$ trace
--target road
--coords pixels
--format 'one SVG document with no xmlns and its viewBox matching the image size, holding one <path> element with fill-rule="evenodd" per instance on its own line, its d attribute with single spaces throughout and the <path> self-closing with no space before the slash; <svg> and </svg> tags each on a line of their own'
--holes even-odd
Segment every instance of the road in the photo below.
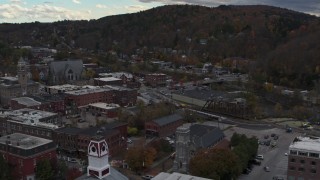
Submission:
<svg viewBox="0 0 320 180">
<path fill-rule="evenodd" d="M 284 130 L 275 128 L 276 129 L 269 130 L 269 135 L 268 133 L 269 137 L 271 133 L 275 133 L 280 135 L 278 140 L 276 141 L 278 145 L 274 148 L 269 147 L 271 146 L 259 145 L 258 154 L 260 154 L 264 155 L 264 159 L 262 162 L 261 166 L 254 166 L 254 167 L 251 173 L 247 175 L 241 175 L 238 180 L 270 180 L 275 176 L 279 176 L 286 177 L 288 160 L 288 156 L 284 156 L 286 155 L 284 154 L 288 152 L 288 147 L 295 137 L 299 136 L 299 134 L 297 133 L 285 133 Z M 267 165 L 270 169 L 270 172 L 266 172 L 263 168 Z M 263 139 L 260 136 L 259 140 Z"/>
</svg>

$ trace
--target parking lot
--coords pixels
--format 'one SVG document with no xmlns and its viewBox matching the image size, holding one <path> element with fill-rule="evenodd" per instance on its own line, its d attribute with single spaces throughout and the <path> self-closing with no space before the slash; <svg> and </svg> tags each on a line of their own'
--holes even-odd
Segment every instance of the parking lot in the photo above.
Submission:
<svg viewBox="0 0 320 180">
<path fill-rule="evenodd" d="M 240 134 L 246 134 L 248 137 L 255 136 L 259 139 L 260 142 L 265 142 L 270 140 L 270 145 L 259 145 L 258 154 L 264 155 L 264 159 L 261 161 L 261 165 L 254 165 L 252 171 L 248 174 L 243 174 L 238 178 L 241 180 L 271 180 L 274 176 L 278 176 L 286 178 L 288 158 L 289 157 L 284 154 L 288 152 L 289 145 L 295 137 L 299 136 L 300 134 L 294 132 L 292 133 L 286 133 L 284 129 L 273 128 L 269 129 L 261 130 L 250 129 L 235 127 L 226 130 L 225 133 L 227 139 L 230 139 L 232 135 L 236 132 Z M 275 134 L 279 138 L 274 141 L 274 137 L 271 137 L 271 134 Z M 263 168 L 267 166 L 270 171 L 268 172 Z M 271 144 L 275 144 L 274 148 Z M 265 137 L 267 134 L 269 137 Z"/>
</svg>

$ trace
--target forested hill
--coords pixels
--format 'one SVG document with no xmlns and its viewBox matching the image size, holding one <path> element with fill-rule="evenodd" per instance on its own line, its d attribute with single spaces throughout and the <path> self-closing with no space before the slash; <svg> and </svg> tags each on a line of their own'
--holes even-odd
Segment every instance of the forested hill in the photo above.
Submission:
<svg viewBox="0 0 320 180">
<path fill-rule="evenodd" d="M 261 68 L 257 68 L 257 72 L 264 72 L 265 76 L 274 75 L 280 80 L 282 76 L 288 78 L 281 81 L 289 81 L 293 78 L 314 78 L 320 70 L 318 66 L 320 58 L 320 19 L 314 16 L 304 14 L 285 9 L 267 6 L 220 6 L 215 8 L 187 5 L 173 5 L 159 7 L 137 13 L 104 17 L 98 20 L 84 21 L 64 21 L 48 23 L 0 24 L 0 40 L 13 45 L 49 45 L 60 48 L 86 48 L 94 50 L 115 50 L 119 52 L 130 54 L 138 48 L 146 47 L 150 52 L 156 48 L 170 48 L 179 50 L 188 56 L 197 56 L 199 61 L 214 61 L 229 57 L 242 57 L 261 61 Z"/>
</svg>

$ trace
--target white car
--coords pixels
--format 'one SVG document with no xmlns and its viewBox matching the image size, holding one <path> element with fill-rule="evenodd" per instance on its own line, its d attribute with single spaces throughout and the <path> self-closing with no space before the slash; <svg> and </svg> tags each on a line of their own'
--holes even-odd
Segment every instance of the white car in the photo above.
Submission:
<svg viewBox="0 0 320 180">
<path fill-rule="evenodd" d="M 127 140 L 127 144 L 128 143 L 130 144 L 134 142 L 132 140 L 128 138 Z"/>
<path fill-rule="evenodd" d="M 257 154 L 256 159 L 263 160 L 264 158 L 264 156 L 262 155 L 258 155 Z"/>
</svg>

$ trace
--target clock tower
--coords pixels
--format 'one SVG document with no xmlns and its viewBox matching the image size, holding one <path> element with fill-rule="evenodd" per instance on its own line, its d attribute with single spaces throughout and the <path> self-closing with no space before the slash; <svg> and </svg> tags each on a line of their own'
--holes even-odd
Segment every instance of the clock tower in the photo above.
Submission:
<svg viewBox="0 0 320 180">
<path fill-rule="evenodd" d="M 28 79 L 29 79 L 28 77 L 29 67 L 26 61 L 21 57 L 18 62 L 17 69 L 18 81 L 21 87 L 22 93 L 22 95 L 26 95 L 27 93 L 27 89 Z"/>
<path fill-rule="evenodd" d="M 103 136 L 95 136 L 90 142 L 88 148 L 88 160 L 87 175 L 95 177 L 99 179 L 102 179 L 110 175 L 110 165 L 108 161 L 109 152 L 108 150 L 108 146 Z"/>
</svg>

